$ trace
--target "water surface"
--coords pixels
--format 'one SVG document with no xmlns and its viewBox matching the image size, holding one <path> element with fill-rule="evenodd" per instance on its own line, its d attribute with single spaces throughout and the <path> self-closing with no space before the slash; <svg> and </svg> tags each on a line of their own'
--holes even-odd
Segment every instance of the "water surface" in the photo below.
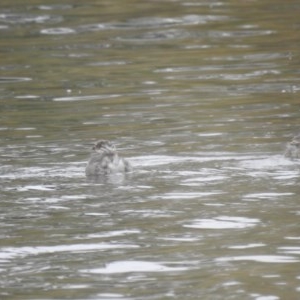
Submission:
<svg viewBox="0 0 300 300">
<path fill-rule="evenodd" d="M 36 0 L 23 4 L 3 0 L 0 6 L 0 110 L 1 196 L 0 209 L 1 234 L 0 257 L 0 299 L 252 299 L 261 300 L 298 299 L 300 290 L 299 178 L 300 162 L 282 156 L 287 141 L 299 131 L 299 3 L 295 1 L 158 1 L 98 1 L 47 3 Z M 92 142 L 100 138 L 114 140 L 120 152 L 134 165 L 134 172 L 125 176 L 121 174 L 98 180 L 86 180 L 84 172 Z"/>
</svg>

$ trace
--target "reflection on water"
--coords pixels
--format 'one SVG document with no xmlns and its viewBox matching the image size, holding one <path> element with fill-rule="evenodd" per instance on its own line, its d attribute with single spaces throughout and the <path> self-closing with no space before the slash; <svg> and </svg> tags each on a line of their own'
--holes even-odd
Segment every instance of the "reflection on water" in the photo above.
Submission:
<svg viewBox="0 0 300 300">
<path fill-rule="evenodd" d="M 212 229 L 224 229 L 245 228 L 255 226 L 255 223 L 259 222 L 259 220 L 246 218 L 242 217 L 234 217 L 220 216 L 214 219 L 203 219 L 194 221 L 193 223 L 189 225 L 185 225 L 185 227 L 195 228 Z"/>
<path fill-rule="evenodd" d="M 285 144 L 299 131 L 298 24 L 298 3 L 276 1 L 259 3 L 243 1 L 222 2 L 212 1 L 141 2 L 129 1 L 49 4 L 32 1 L 17 6 L 5 0 L 0 10 L 1 52 L 0 68 L 1 72 L 0 175 L 2 194 L 0 208 L 1 232 L 0 261 L 1 299 L 255 299 L 298 299 L 300 290 L 299 207 L 298 203 L 300 164 L 283 156 Z M 92 180 L 85 177 L 84 170 L 89 157 L 90 143 L 98 139 L 114 140 L 119 151 L 133 164 L 134 172 Z"/>
<path fill-rule="evenodd" d="M 167 272 L 182 271 L 186 270 L 186 268 L 178 267 L 168 267 L 161 264 L 148 262 L 138 261 L 121 261 L 117 262 L 114 262 L 109 264 L 104 268 L 86 270 L 90 273 L 101 274 L 108 274 L 121 273 L 144 272 Z"/>
</svg>

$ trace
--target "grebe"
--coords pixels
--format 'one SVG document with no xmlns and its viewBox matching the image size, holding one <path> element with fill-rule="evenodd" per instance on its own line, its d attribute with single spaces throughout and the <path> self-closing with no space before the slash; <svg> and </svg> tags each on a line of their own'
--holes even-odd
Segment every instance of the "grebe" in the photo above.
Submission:
<svg viewBox="0 0 300 300">
<path fill-rule="evenodd" d="M 295 136 L 292 141 L 287 144 L 286 148 L 285 153 L 284 152 L 285 157 L 294 158 L 300 158 L 300 134 L 299 134 Z"/>
<path fill-rule="evenodd" d="M 120 157 L 119 156 L 113 143 L 109 141 L 105 140 L 98 140 L 92 148 L 94 151 L 91 156 L 85 170 L 86 176 L 96 176 L 114 173 L 123 172 L 128 172 L 132 169 L 128 161 Z"/>
</svg>

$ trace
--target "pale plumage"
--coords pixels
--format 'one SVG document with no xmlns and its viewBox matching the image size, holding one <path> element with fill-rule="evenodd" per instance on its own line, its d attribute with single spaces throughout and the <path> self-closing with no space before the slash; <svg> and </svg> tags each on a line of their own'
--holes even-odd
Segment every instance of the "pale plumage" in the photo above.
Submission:
<svg viewBox="0 0 300 300">
<path fill-rule="evenodd" d="M 294 137 L 292 141 L 287 144 L 286 148 L 285 153 L 284 152 L 285 157 L 294 158 L 300 158 L 300 134 L 298 134 L 298 135 Z"/>
<path fill-rule="evenodd" d="M 86 176 L 97 176 L 114 173 L 127 172 L 131 171 L 131 167 L 128 161 L 123 158 L 119 157 L 119 156 L 114 145 L 109 141 L 103 140 L 99 140 L 92 148 L 94 152 L 92 153 L 88 163 L 85 170 Z"/>
</svg>

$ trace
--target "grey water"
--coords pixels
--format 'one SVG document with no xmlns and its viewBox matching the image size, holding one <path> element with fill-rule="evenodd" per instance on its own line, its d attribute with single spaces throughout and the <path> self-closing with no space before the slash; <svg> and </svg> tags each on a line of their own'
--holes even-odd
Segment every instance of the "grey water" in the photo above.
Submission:
<svg viewBox="0 0 300 300">
<path fill-rule="evenodd" d="M 0 5 L 0 180 L 0 299 L 9 299 L 246 299 L 265 300 L 300 299 L 300 267 L 299 188 L 300 162 L 283 157 L 285 145 L 299 130 L 300 105 L 299 96 L 299 1 L 166 1 L 71 1 L 56 2 L 32 0 L 24 2 L 3 0 Z M 95 180 L 86 179 L 84 171 L 91 151 L 91 144 L 99 139 L 113 140 L 122 156 L 130 161 L 134 169 L 130 174 L 119 174 Z"/>
</svg>

